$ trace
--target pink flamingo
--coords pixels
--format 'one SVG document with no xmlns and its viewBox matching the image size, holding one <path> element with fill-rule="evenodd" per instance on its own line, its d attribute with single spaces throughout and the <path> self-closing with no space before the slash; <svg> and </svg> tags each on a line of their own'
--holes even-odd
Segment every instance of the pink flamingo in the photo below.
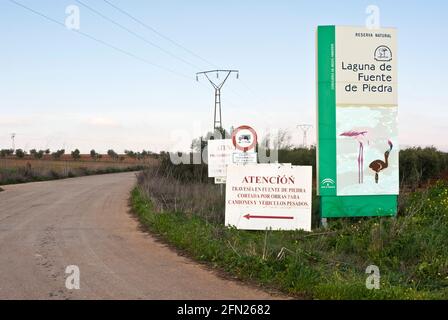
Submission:
<svg viewBox="0 0 448 320">
<path fill-rule="evenodd" d="M 367 132 L 368 131 L 349 131 L 341 134 L 340 136 L 351 137 L 355 139 L 359 144 L 359 148 L 358 163 L 358 180 L 359 184 L 363 184 L 363 178 L 364 160 L 363 156 L 364 144 Z"/>
</svg>

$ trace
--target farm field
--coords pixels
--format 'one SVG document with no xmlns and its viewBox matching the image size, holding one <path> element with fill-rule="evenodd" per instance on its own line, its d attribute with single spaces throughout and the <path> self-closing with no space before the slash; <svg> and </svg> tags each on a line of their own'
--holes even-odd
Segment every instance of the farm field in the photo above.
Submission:
<svg viewBox="0 0 448 320">
<path fill-rule="evenodd" d="M 89 175 L 141 170 L 143 168 L 154 164 L 158 161 L 153 158 L 141 159 L 141 160 L 126 158 L 122 160 L 115 160 L 107 156 L 102 157 L 101 160 L 93 160 L 87 155 L 81 155 L 80 160 L 74 160 L 67 156 L 63 157 L 59 160 L 55 160 L 48 158 L 40 159 L 24 158 L 26 159 L 8 158 L 0 158 L 0 185 L 37 181 L 48 180 Z"/>
</svg>

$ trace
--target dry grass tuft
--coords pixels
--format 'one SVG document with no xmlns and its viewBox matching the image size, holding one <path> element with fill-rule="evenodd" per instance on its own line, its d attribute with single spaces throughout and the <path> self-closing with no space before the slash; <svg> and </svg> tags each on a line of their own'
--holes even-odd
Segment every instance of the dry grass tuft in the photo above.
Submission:
<svg viewBox="0 0 448 320">
<path fill-rule="evenodd" d="M 142 192 L 152 203 L 156 212 L 181 212 L 188 215 L 197 215 L 211 222 L 224 223 L 224 197 L 225 189 L 221 193 L 220 186 L 207 183 L 194 181 L 188 182 L 182 182 L 174 178 L 170 172 L 163 171 L 159 165 L 146 170 L 139 175 L 138 182 L 139 187 Z"/>
</svg>

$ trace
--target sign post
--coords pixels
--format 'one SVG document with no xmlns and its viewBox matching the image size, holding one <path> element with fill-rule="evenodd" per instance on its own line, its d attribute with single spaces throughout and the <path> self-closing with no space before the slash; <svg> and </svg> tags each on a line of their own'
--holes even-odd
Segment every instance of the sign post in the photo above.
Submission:
<svg viewBox="0 0 448 320">
<path fill-rule="evenodd" d="M 317 32 L 317 54 L 318 100 L 317 104 L 318 126 L 317 165 L 318 193 L 321 197 L 321 212 L 323 218 L 364 216 L 394 216 L 397 212 L 397 196 L 399 192 L 399 173 L 398 156 L 399 152 L 397 122 L 398 103 L 397 98 L 397 31 L 393 29 L 385 29 L 371 30 L 360 27 L 319 26 Z"/>
</svg>

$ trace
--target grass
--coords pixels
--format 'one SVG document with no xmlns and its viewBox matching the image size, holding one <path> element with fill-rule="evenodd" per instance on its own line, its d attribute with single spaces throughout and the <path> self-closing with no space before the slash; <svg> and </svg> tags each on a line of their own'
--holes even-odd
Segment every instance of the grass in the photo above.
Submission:
<svg viewBox="0 0 448 320">
<path fill-rule="evenodd" d="M 124 163 L 120 162 L 83 160 L 84 161 L 52 160 L 16 159 L 0 159 L 0 185 L 4 185 L 39 181 L 43 181 L 67 178 L 90 175 L 113 173 L 142 170 L 148 166 L 144 164 L 134 163 Z"/>
<path fill-rule="evenodd" d="M 205 215 L 186 214 L 180 210 L 161 210 L 154 202 L 155 197 L 145 185 L 143 176 L 139 181 L 139 185 L 132 193 L 132 207 L 144 226 L 187 254 L 194 259 L 225 271 L 243 280 L 254 281 L 266 287 L 278 289 L 287 294 L 298 297 L 313 299 L 448 299 L 448 254 L 446 247 L 448 236 L 448 184 L 441 182 L 427 190 L 411 194 L 401 199 L 400 214 L 397 218 L 343 219 L 331 220 L 327 229 L 318 229 L 311 233 L 299 231 L 284 232 L 264 231 L 244 231 L 225 227 L 220 219 L 208 219 Z M 381 274 L 381 290 L 366 290 L 366 268 L 371 264 L 379 266 Z M 183 189 L 191 189 L 191 185 L 186 184 Z"/>
</svg>

